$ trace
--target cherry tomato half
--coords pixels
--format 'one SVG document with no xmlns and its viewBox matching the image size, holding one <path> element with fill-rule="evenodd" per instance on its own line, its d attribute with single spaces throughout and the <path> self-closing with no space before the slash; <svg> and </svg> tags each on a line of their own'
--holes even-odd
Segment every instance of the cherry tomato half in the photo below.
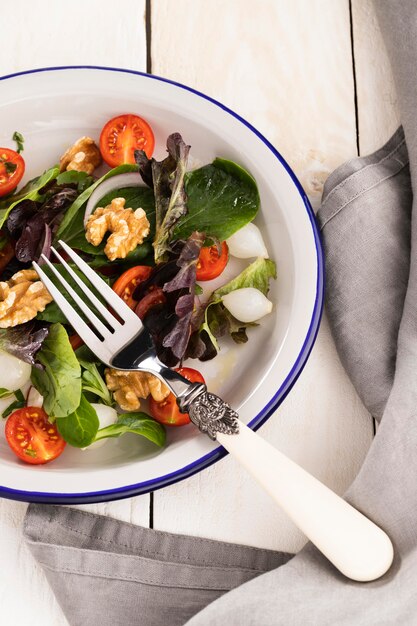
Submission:
<svg viewBox="0 0 417 626">
<path fill-rule="evenodd" d="M 148 266 L 139 266 L 141 265 L 130 268 L 126 271 L 117 279 L 113 285 L 113 289 L 126 303 L 130 308 L 135 309 L 137 302 L 133 297 L 133 293 L 137 285 L 148 278 L 151 272 L 152 268 Z"/>
<path fill-rule="evenodd" d="M 149 159 L 151 157 L 154 149 L 155 141 L 152 129 L 146 121 L 138 116 L 133 114 L 123 114 L 109 120 L 102 129 L 100 137 L 100 150 L 103 158 L 110 167 L 115 167 L 124 163 L 135 163 L 134 154 L 134 150 L 139 149 L 144 150 Z"/>
<path fill-rule="evenodd" d="M 73 350 L 75 351 L 85 343 L 83 341 L 77 333 L 75 333 L 70 336 L 69 337 L 69 341 Z"/>
<path fill-rule="evenodd" d="M 180 426 L 188 424 L 190 421 L 189 415 L 180 412 L 174 394 L 170 393 L 165 400 L 158 402 L 151 397 L 150 402 L 150 411 L 155 420 L 167 426 Z M 191 382 L 197 382 L 206 383 L 200 372 L 192 368 L 182 367 L 175 370 Z"/>
<path fill-rule="evenodd" d="M 6 439 L 13 452 L 22 460 L 30 464 L 43 464 L 51 461 L 57 458 L 64 450 L 66 443 L 58 432 L 55 424 L 51 424 L 48 420 L 48 416 L 42 408 L 34 407 L 26 407 L 15 411 L 8 417 L 5 428 Z"/>
<path fill-rule="evenodd" d="M 216 244 L 209 247 L 203 247 L 200 252 L 197 264 L 196 278 L 201 281 L 210 280 L 219 276 L 225 268 L 228 261 L 228 247 L 226 242 L 222 242 L 220 255 Z"/>
<path fill-rule="evenodd" d="M 162 288 L 160 287 L 155 287 L 147 293 L 138 303 L 135 309 L 135 312 L 142 321 L 150 309 L 157 305 L 165 304 L 166 298 Z"/>
<path fill-rule="evenodd" d="M 25 170 L 25 163 L 21 155 L 10 149 L 0 147 L 0 196 L 6 195 L 15 189 L 22 178 Z"/>
</svg>

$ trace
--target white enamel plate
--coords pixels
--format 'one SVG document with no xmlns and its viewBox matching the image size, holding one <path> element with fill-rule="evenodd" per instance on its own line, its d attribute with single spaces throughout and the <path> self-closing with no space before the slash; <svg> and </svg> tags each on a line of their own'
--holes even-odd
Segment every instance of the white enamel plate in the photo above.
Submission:
<svg viewBox="0 0 417 626">
<path fill-rule="evenodd" d="M 34 177 L 57 162 L 66 148 L 82 135 L 90 135 L 97 139 L 104 122 L 119 113 L 136 113 L 146 119 L 154 130 L 156 141 L 155 158 L 164 158 L 166 136 L 175 131 L 180 132 L 187 143 L 191 144 L 193 157 L 204 165 L 217 156 L 234 160 L 249 170 L 257 181 L 261 199 L 261 211 L 256 221 L 262 232 L 271 257 L 278 265 L 278 280 L 273 282 L 269 297 L 275 304 L 274 310 L 257 328 L 249 329 L 249 343 L 236 346 L 223 341 L 221 355 L 207 364 L 191 360 L 189 365 L 201 370 L 210 389 L 223 397 L 238 411 L 242 420 L 254 428 L 259 427 L 282 401 L 296 380 L 308 357 L 317 334 L 323 302 L 323 261 L 318 232 L 310 205 L 294 174 L 276 149 L 251 125 L 223 105 L 185 86 L 156 77 L 125 70 L 89 67 L 64 67 L 30 71 L 0 78 L 0 146 L 11 146 L 12 133 L 17 130 L 25 137 L 26 180 Z M 100 449 L 84 452 L 68 446 L 61 457 L 49 465 L 35 467 L 18 462 L 0 433 L 0 496 L 27 501 L 73 503 L 112 500 L 150 491 L 183 479 L 203 469 L 223 456 L 225 451 L 191 426 L 169 429 L 167 446 L 162 450 L 134 435 L 128 435 L 111 441 Z M 229 274 L 221 276 L 221 283 L 241 270 L 237 261 L 228 267 Z"/>
</svg>

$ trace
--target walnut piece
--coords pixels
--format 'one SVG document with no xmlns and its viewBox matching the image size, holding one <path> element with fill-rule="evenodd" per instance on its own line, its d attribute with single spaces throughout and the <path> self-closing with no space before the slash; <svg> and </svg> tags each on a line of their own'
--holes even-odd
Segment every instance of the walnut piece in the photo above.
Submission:
<svg viewBox="0 0 417 626">
<path fill-rule="evenodd" d="M 149 235 L 150 225 L 145 212 L 141 207 L 134 210 L 130 208 L 125 208 L 125 198 L 114 198 L 111 203 L 105 207 L 98 207 L 88 219 L 86 225 L 86 238 L 88 242 L 95 246 L 99 245 L 103 239 L 108 230 L 112 233 L 108 239 L 104 251 L 110 261 L 120 258 L 125 258 L 129 252 L 134 250 Z"/>
<path fill-rule="evenodd" d="M 0 282 L 0 328 L 6 328 L 15 326 L 26 322 L 36 317 L 37 313 L 43 311 L 48 303 L 52 301 L 52 298 L 39 278 L 35 270 L 29 269 L 22 270 L 13 275 L 9 281 L 5 282 Z"/>
<path fill-rule="evenodd" d="M 66 171 L 73 170 L 85 172 L 90 175 L 94 172 L 95 168 L 101 164 L 102 160 L 101 154 L 99 149 L 92 138 L 85 136 L 77 140 L 75 144 L 69 148 L 67 150 L 60 159 L 60 171 Z"/>
<path fill-rule="evenodd" d="M 154 375 L 146 372 L 129 372 L 110 369 L 106 369 L 105 372 L 106 383 L 109 390 L 112 391 L 115 400 L 123 410 L 132 411 L 137 411 L 140 407 L 140 399 L 146 399 L 150 394 L 154 400 L 159 402 L 165 399 L 170 393 L 168 387 L 164 384 Z"/>
</svg>

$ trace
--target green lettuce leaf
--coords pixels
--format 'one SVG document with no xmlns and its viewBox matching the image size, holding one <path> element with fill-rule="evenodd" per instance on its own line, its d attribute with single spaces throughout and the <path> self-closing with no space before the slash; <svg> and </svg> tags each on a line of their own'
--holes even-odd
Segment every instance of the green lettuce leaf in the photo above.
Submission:
<svg viewBox="0 0 417 626">
<path fill-rule="evenodd" d="M 69 170 L 60 173 L 57 177 L 57 181 L 56 181 L 58 185 L 75 184 L 77 185 L 78 192 L 82 192 L 89 187 L 94 183 L 94 178 L 83 171 Z"/>
<path fill-rule="evenodd" d="M 237 276 L 226 284 L 214 291 L 211 298 L 216 301 L 220 300 L 223 296 L 238 289 L 252 287 L 258 289 L 266 296 L 269 290 L 269 283 L 270 279 L 276 279 L 276 264 L 272 260 L 259 257 Z"/>
<path fill-rule="evenodd" d="M 229 334 L 236 343 L 247 343 L 246 327 L 256 326 L 256 323 L 245 323 L 238 320 L 226 309 L 222 303 L 222 297 L 231 292 L 241 288 L 252 287 L 258 289 L 266 296 L 269 290 L 269 281 L 276 278 L 276 264 L 272 261 L 268 259 L 258 258 L 237 276 L 226 284 L 214 291 L 206 307 L 204 315 L 204 320 L 200 328 L 200 333 L 206 332 L 216 351 L 219 351 L 218 338 L 223 336 Z"/>
<path fill-rule="evenodd" d="M 187 203 L 188 213 L 180 218 L 174 229 L 173 239 L 185 239 L 194 231 L 205 232 L 207 236 L 213 236 L 223 241 L 255 218 L 259 208 L 260 200 L 256 182 L 248 172 L 237 164 L 228 160 L 217 158 L 213 163 L 187 173 L 185 177 L 185 190 L 188 198 Z"/>
<path fill-rule="evenodd" d="M 86 447 L 94 441 L 99 427 L 99 421 L 96 410 L 87 400 L 82 393 L 79 404 L 75 410 L 65 417 L 59 417 L 56 421 L 57 427 L 59 432 L 66 442 L 75 447 L 82 448 Z"/>
<path fill-rule="evenodd" d="M 42 188 L 57 177 L 59 173 L 59 166 L 55 166 L 44 172 L 44 173 L 40 176 L 30 181 L 17 193 L 7 198 L 0 202 L 0 228 L 2 227 L 9 214 L 14 207 L 24 200 L 31 200 L 36 201 L 42 198 L 40 191 Z"/>
<path fill-rule="evenodd" d="M 133 433 L 144 437 L 161 447 L 165 444 L 166 436 L 164 427 L 146 414 L 141 412 L 131 413 L 120 414 L 116 423 L 99 430 L 98 429 L 94 442 L 104 438 L 114 437 L 118 437 L 126 433 Z"/>
<path fill-rule="evenodd" d="M 114 404 L 112 396 L 103 379 L 96 364 L 89 361 L 85 361 L 79 358 L 79 362 L 83 369 L 82 374 L 82 390 L 86 393 L 91 393 L 100 398 L 105 405 L 112 406 Z"/>
<path fill-rule="evenodd" d="M 62 239 L 69 242 L 70 239 L 69 234 L 73 233 L 72 222 L 80 212 L 81 207 L 86 203 L 93 192 L 103 181 L 116 175 L 128 172 L 138 171 L 137 166 L 132 164 L 124 164 L 112 169 L 99 179 L 93 184 L 83 191 L 68 209 L 62 221 L 56 234 L 56 239 Z M 81 228 L 81 232 L 83 229 L 83 219 L 84 215 L 82 212 L 82 219 L 80 220 Z"/>
<path fill-rule="evenodd" d="M 48 337 L 43 341 L 42 347 L 37 354 L 37 359 L 44 367 L 43 371 L 32 367 L 31 382 L 44 398 L 44 409 L 51 418 L 66 417 L 75 411 L 80 404 L 81 392 L 81 367 L 71 346 L 66 332 L 63 326 L 59 323 L 50 325 Z"/>
</svg>

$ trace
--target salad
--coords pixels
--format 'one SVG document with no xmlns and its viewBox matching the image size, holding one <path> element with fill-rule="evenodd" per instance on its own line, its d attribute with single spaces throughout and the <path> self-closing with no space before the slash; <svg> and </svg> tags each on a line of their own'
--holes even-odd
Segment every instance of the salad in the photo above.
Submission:
<svg viewBox="0 0 417 626">
<path fill-rule="evenodd" d="M 60 162 L 17 190 L 25 171 L 23 135 L 15 131 L 16 150 L 0 147 L 0 365 L 2 372 L 0 392 L 7 443 L 19 459 L 31 464 L 43 464 L 56 459 L 68 445 L 88 450 L 130 432 L 161 446 L 165 445 L 165 426 L 180 426 L 190 422 L 188 415 L 180 413 L 174 395 L 152 373 L 124 372 L 105 367 L 77 336 L 32 267 L 33 260 L 42 263 L 42 254 L 49 258 L 51 245 L 61 239 L 75 249 L 137 314 L 151 334 L 160 360 L 194 382 L 204 382 L 197 363 L 217 357 L 225 337 L 244 344 L 260 319 L 271 312 L 273 304 L 267 297 L 271 279 L 276 277 L 275 263 L 269 258 L 260 230 L 253 222 L 261 205 L 256 182 L 249 172 L 233 161 L 217 157 L 213 162 L 193 169 L 189 164 L 190 147 L 176 131 L 166 139 L 167 155 L 161 162 L 152 157 L 155 141 L 151 126 L 137 115 L 127 114 L 110 119 L 102 129 L 98 144 L 91 137 L 81 137 L 61 155 Z M 220 281 L 231 256 L 246 260 L 244 269 L 230 280 Z M 83 296 L 62 266 L 56 266 Z M 187 367 L 191 358 L 197 367 Z"/>
</svg>

